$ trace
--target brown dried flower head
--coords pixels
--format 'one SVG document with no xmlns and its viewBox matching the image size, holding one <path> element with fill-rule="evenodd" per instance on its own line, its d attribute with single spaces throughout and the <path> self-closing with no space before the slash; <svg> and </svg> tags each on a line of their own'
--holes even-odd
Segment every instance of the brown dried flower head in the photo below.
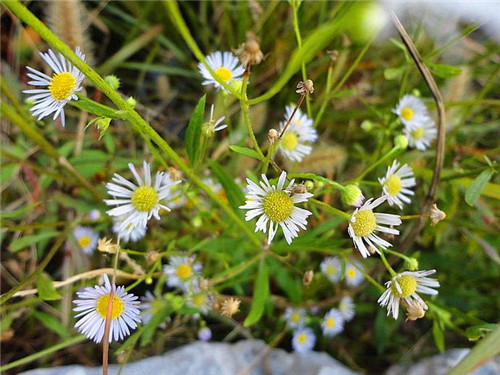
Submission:
<svg viewBox="0 0 500 375">
<path fill-rule="evenodd" d="M 418 300 L 414 299 L 410 302 L 412 303 L 407 304 L 407 311 L 406 315 L 407 317 L 405 321 L 414 321 L 416 320 L 424 317 L 426 312 L 425 306 L 421 304 Z"/>
<path fill-rule="evenodd" d="M 239 48 L 233 51 L 239 57 L 241 64 L 247 69 L 252 65 L 256 65 L 260 63 L 264 59 L 264 55 L 260 49 L 260 43 L 259 38 L 256 37 L 254 33 L 248 31 L 246 34 L 247 39 L 245 43 L 240 44 Z"/>
<path fill-rule="evenodd" d="M 303 183 L 299 184 L 294 184 L 290 190 L 291 195 L 298 194 L 303 194 L 308 192 L 308 190 L 306 186 Z"/>
<path fill-rule="evenodd" d="M 198 283 L 199 287 L 201 290 L 205 290 L 209 289 L 210 285 L 210 281 L 207 279 L 204 278 L 200 279 Z"/>
<path fill-rule="evenodd" d="M 162 255 L 158 252 L 154 250 L 147 253 L 146 258 L 147 263 L 150 265 L 154 264 L 161 256 Z"/>
<path fill-rule="evenodd" d="M 270 129 L 268 133 L 268 139 L 271 145 L 275 143 L 278 139 L 279 138 L 279 134 L 277 130 L 275 129 Z"/>
<path fill-rule="evenodd" d="M 305 272 L 303 278 L 303 285 L 306 286 L 310 285 L 314 277 L 314 272 L 313 270 L 309 270 Z"/>
<path fill-rule="evenodd" d="M 438 209 L 437 205 L 434 203 L 430 211 L 430 212 L 429 216 L 431 221 L 431 225 L 433 226 L 437 225 L 438 222 L 446 218 L 446 214 L 442 211 Z"/>
<path fill-rule="evenodd" d="M 113 243 L 111 239 L 107 239 L 106 237 L 102 238 L 99 238 L 97 247 L 98 251 L 105 253 L 113 254 L 117 252 L 119 247 L 118 245 Z"/>
<path fill-rule="evenodd" d="M 220 310 L 221 314 L 227 317 L 231 317 L 238 312 L 239 312 L 239 306 L 241 302 L 241 300 L 237 298 L 231 297 L 226 299 L 222 302 L 222 304 Z"/>
<path fill-rule="evenodd" d="M 297 88 L 296 93 L 303 95 L 312 94 L 314 91 L 314 85 L 312 80 L 309 79 L 305 81 L 301 81 L 297 84 Z"/>
</svg>

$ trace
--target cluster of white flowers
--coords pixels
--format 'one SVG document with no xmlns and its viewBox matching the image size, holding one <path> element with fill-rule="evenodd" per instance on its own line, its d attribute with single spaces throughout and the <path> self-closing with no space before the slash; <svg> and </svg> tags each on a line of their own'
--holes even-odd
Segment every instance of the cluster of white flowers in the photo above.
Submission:
<svg viewBox="0 0 500 375">
<path fill-rule="evenodd" d="M 339 282 L 343 278 L 346 284 L 350 287 L 355 287 L 361 284 L 364 279 L 363 273 L 358 269 L 362 269 L 362 265 L 352 260 L 344 262 L 345 266 L 345 271 L 343 276 L 342 273 L 342 262 L 340 258 L 336 257 L 327 257 L 321 262 L 320 267 L 321 272 L 327 277 L 330 282 L 335 283 Z"/>
</svg>

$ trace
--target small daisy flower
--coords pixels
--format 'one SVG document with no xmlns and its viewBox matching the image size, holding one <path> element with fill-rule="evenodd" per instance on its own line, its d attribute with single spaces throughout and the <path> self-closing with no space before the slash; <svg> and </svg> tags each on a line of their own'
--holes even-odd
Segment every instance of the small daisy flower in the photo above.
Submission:
<svg viewBox="0 0 500 375">
<path fill-rule="evenodd" d="M 342 315 L 344 321 L 351 321 L 355 315 L 355 305 L 353 302 L 352 298 L 349 296 L 344 296 L 341 300 L 339 304 L 338 309 Z"/>
<path fill-rule="evenodd" d="M 395 320 L 398 318 L 400 300 L 404 300 L 408 306 L 412 304 L 415 299 L 418 302 L 424 310 L 429 309 L 417 292 L 429 295 L 435 295 L 439 293 L 433 289 L 441 286 L 437 280 L 425 277 L 435 273 L 437 270 L 430 270 L 426 271 L 418 271 L 414 272 L 406 271 L 398 274 L 385 284 L 387 289 L 377 301 L 383 307 L 387 307 L 388 312 L 387 315 L 392 314 Z"/>
<path fill-rule="evenodd" d="M 150 164 L 145 161 L 143 162 L 144 172 L 144 180 L 139 174 L 133 164 L 129 163 L 128 165 L 135 178 L 137 185 L 127 180 L 115 172 L 112 182 L 106 184 L 109 193 L 115 199 L 103 200 L 107 205 L 116 207 L 107 211 L 108 215 L 114 217 L 125 217 L 118 228 L 121 236 L 129 235 L 137 227 L 141 227 L 145 228 L 149 219 L 154 216 L 159 221 L 159 209 L 170 211 L 168 207 L 161 203 L 164 200 L 168 200 L 171 191 L 171 187 L 182 181 L 172 181 L 168 172 L 157 172 L 154 183 L 151 176 Z"/>
<path fill-rule="evenodd" d="M 111 322 L 109 338 L 109 342 L 121 340 L 130 334 L 130 329 L 135 329 L 140 320 L 137 297 L 132 294 L 126 293 L 123 286 L 116 287 L 116 285 L 110 283 L 108 276 L 104 273 L 104 286 L 87 287 L 77 293 L 78 298 L 72 302 L 77 306 L 72 310 L 79 313 L 74 317 L 81 318 L 75 325 L 78 331 L 97 343 L 102 341 L 104 334 L 105 323 L 111 291 L 113 291 L 111 306 Z"/>
<path fill-rule="evenodd" d="M 85 254 L 90 255 L 93 253 L 96 248 L 97 244 L 99 238 L 97 233 L 94 232 L 91 228 L 79 226 L 74 228 L 73 233 L 78 245 Z"/>
<path fill-rule="evenodd" d="M 343 331 L 344 319 L 340 311 L 334 308 L 333 308 L 328 311 L 323 320 L 321 324 L 322 329 L 325 336 L 331 337 L 336 335 Z"/>
<path fill-rule="evenodd" d="M 32 73 L 28 73 L 28 77 L 33 80 L 27 83 L 34 86 L 48 87 L 44 88 L 25 90 L 23 92 L 31 95 L 27 99 L 35 102 L 33 107 L 30 110 L 33 116 L 38 117 L 39 120 L 54 113 L 53 120 L 60 116 L 62 126 L 65 127 L 65 118 L 64 107 L 70 100 L 79 100 L 75 93 L 82 90 L 81 84 L 85 76 L 65 58 L 62 54 L 58 53 L 58 57 L 50 48 L 47 53 L 40 52 L 40 56 L 50 67 L 54 72 L 52 77 L 30 67 L 26 68 Z M 80 47 L 76 47 L 75 52 L 80 59 L 85 61 L 85 55 L 81 53 Z"/>
<path fill-rule="evenodd" d="M 321 272 L 333 283 L 335 283 L 339 281 L 341 276 L 341 262 L 339 258 L 335 257 L 328 257 L 321 262 L 320 267 Z"/>
<path fill-rule="evenodd" d="M 347 285 L 351 287 L 355 287 L 359 285 L 363 282 L 364 278 L 364 275 L 360 272 L 358 268 L 361 267 L 358 263 L 354 264 L 347 261 L 346 260 L 345 271 L 345 281 Z"/>
<path fill-rule="evenodd" d="M 316 337 L 312 329 L 308 328 L 301 328 L 294 332 L 292 340 L 292 345 L 295 352 L 300 353 L 305 353 L 311 351 L 314 347 L 316 341 Z"/>
<path fill-rule="evenodd" d="M 239 208 L 249 210 L 244 218 L 248 221 L 260 215 L 256 223 L 256 231 L 268 232 L 268 244 L 271 243 L 278 229 L 281 225 L 287 243 L 291 244 L 293 238 L 297 237 L 299 229 L 306 230 L 307 217 L 313 213 L 309 211 L 301 208 L 295 207 L 296 203 L 306 202 L 308 198 L 314 195 L 310 193 L 298 193 L 291 195 L 289 192 L 295 183 L 293 179 L 285 190 L 284 186 L 287 172 L 283 171 L 280 176 L 277 185 L 271 185 L 264 173 L 262 176 L 263 181 L 260 182 L 260 186 L 247 178 L 247 186 L 248 192 L 246 196 L 246 204 Z"/>
<path fill-rule="evenodd" d="M 240 80 L 245 70 L 240 66 L 237 58 L 230 52 L 224 52 L 216 51 L 205 57 L 207 65 L 210 67 L 221 80 L 228 84 L 235 80 Z M 213 77 L 204 64 L 200 62 L 198 66 L 199 71 L 205 80 L 201 83 L 205 85 L 213 84 L 215 88 L 225 90 Z"/>
<path fill-rule="evenodd" d="M 163 272 L 167 277 L 166 283 L 170 287 L 176 288 L 177 287 L 189 292 L 189 290 L 196 278 L 200 276 L 202 268 L 202 264 L 198 262 L 195 262 L 196 256 L 189 257 L 187 256 L 172 256 L 170 260 L 169 264 L 164 266 Z"/>
<path fill-rule="evenodd" d="M 158 313 L 163 306 L 164 305 L 161 300 L 156 299 L 154 295 L 150 291 L 146 291 L 145 295 L 140 298 L 140 305 L 138 306 L 141 311 L 142 324 L 146 325 L 156 313 Z M 165 322 L 162 323 L 158 326 L 164 330 L 166 327 L 166 323 L 171 319 L 168 317 Z"/>
<path fill-rule="evenodd" d="M 123 243 L 136 242 L 141 239 L 146 235 L 147 227 L 135 226 L 131 222 L 125 229 L 125 231 L 122 230 L 122 224 L 124 220 L 126 220 L 127 216 L 122 216 L 114 219 L 113 225 L 112 229 L 114 233 L 118 235 Z"/>
<path fill-rule="evenodd" d="M 212 336 L 212 331 L 207 327 L 202 327 L 198 332 L 198 338 L 200 341 L 207 342 L 211 340 Z"/>
<path fill-rule="evenodd" d="M 421 99 L 415 96 L 411 95 L 404 95 L 401 99 L 396 107 L 391 111 L 396 114 L 397 114 L 405 126 L 413 126 L 424 118 L 429 117 L 427 108 Z"/>
<path fill-rule="evenodd" d="M 416 181 L 412 169 L 406 164 L 404 164 L 400 167 L 399 161 L 394 160 L 393 164 L 388 167 L 385 177 L 378 179 L 383 188 L 383 192 L 387 197 L 388 204 L 392 206 L 397 205 L 401 210 L 403 207 L 403 202 L 407 204 L 411 203 L 411 200 L 408 195 L 414 196 L 414 192 L 408 188 L 416 187 Z"/>
<path fill-rule="evenodd" d="M 408 138 L 409 146 L 417 149 L 421 151 L 425 151 L 429 147 L 431 143 L 437 136 L 437 130 L 433 121 L 429 118 L 425 118 L 412 126 L 405 127 L 404 132 L 407 138 Z"/>
<path fill-rule="evenodd" d="M 226 116 L 223 116 L 216 120 L 215 121 L 213 117 L 214 111 L 214 105 L 211 105 L 210 116 L 210 117 L 209 121 L 203 124 L 203 132 L 207 137 L 211 137 L 215 134 L 214 133 L 222 130 L 228 127 L 226 124 L 220 124 L 224 121 L 225 117 Z"/>
<path fill-rule="evenodd" d="M 317 133 L 313 125 L 313 120 L 303 113 L 298 109 L 285 132 L 282 136 L 279 145 L 279 149 L 285 158 L 294 161 L 300 162 L 303 158 L 311 153 L 312 147 L 308 144 L 315 142 L 318 138 Z M 280 123 L 280 134 L 294 110 L 294 106 L 286 106 L 285 121 Z"/>
<path fill-rule="evenodd" d="M 291 329 L 293 330 L 298 329 L 304 326 L 306 314 L 305 310 L 300 308 L 296 308 L 288 307 L 285 311 L 284 317 L 286 321 L 287 326 Z"/>
<path fill-rule="evenodd" d="M 377 246 L 385 249 L 393 245 L 380 237 L 375 233 L 380 232 L 398 235 L 399 231 L 384 225 L 401 225 L 401 219 L 399 215 L 380 213 L 374 213 L 373 210 L 387 199 L 386 195 L 374 200 L 372 198 L 368 199 L 362 206 L 354 211 L 349 221 L 348 233 L 353 240 L 355 246 L 364 258 L 371 255 L 371 250 L 375 252 L 379 252 Z"/>
<path fill-rule="evenodd" d="M 187 296 L 187 304 L 195 308 L 199 309 L 202 314 L 208 314 L 210 310 L 212 310 L 213 303 L 215 300 L 214 294 L 206 290 L 199 289 L 198 283 L 193 283 L 192 287 Z"/>
</svg>

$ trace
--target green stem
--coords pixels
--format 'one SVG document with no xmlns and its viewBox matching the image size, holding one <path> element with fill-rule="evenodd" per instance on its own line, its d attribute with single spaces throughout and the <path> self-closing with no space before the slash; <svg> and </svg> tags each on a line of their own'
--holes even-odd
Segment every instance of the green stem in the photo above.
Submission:
<svg viewBox="0 0 500 375">
<path fill-rule="evenodd" d="M 114 90 L 106 83 L 102 77 L 98 74 L 88 65 L 76 56 L 74 52 L 30 12 L 26 7 L 16 0 L 9 0 L 3 2 L 18 18 L 30 26 L 45 40 L 77 68 L 120 109 L 127 112 L 126 116 L 132 126 L 133 129 L 146 139 L 150 138 L 169 159 L 196 185 L 213 201 L 238 225 L 254 244 L 260 247 L 261 242 L 257 236 L 235 212 L 215 194 L 211 188 L 204 184 L 198 176 L 154 129 Z M 178 12 L 177 4 L 175 2 L 175 8 Z M 169 7 L 171 2 L 165 3 Z"/>
<path fill-rule="evenodd" d="M 400 258 L 404 260 L 409 263 L 412 263 L 414 260 L 411 258 L 403 254 L 393 250 L 387 249 L 384 250 L 384 251 L 390 254 Z"/>
<path fill-rule="evenodd" d="M 325 92 L 322 97 L 323 97 L 322 103 L 317 115 L 316 116 L 314 120 L 313 125 L 315 127 L 317 127 L 321 120 L 328 104 L 329 99 L 328 101 L 329 94 L 331 90 L 333 73 L 333 64 L 331 63 L 328 68 L 327 74 L 326 87 Z"/>
<path fill-rule="evenodd" d="M 361 272 L 366 279 L 378 289 L 383 292 L 385 291 L 385 288 L 368 274 L 365 269 L 361 266 L 355 263 L 353 263 L 354 267 L 358 269 L 357 270 Z"/>
<path fill-rule="evenodd" d="M 397 274 L 390 265 L 387 260 L 384 254 L 384 250 L 381 249 L 379 254 L 387 270 L 388 270 L 392 277 L 396 276 Z"/>
<path fill-rule="evenodd" d="M 357 182 L 361 180 L 371 171 L 379 165 L 388 159 L 389 159 L 397 155 L 401 150 L 398 146 L 394 146 L 390 151 L 383 156 L 377 161 L 363 171 L 357 178 L 352 181 L 348 183 Z"/>
<path fill-rule="evenodd" d="M 86 340 L 86 336 L 80 335 L 82 336 L 77 336 L 69 339 L 51 347 L 40 351 L 31 355 L 25 357 L 0 367 L 0 372 L 4 371 L 32 362 L 49 354 L 51 354 L 60 350 L 74 345 Z"/>
<path fill-rule="evenodd" d="M 314 203 L 322 208 L 326 211 L 330 212 L 336 215 L 344 218 L 348 221 L 350 219 L 351 215 L 338 209 L 331 206 L 321 201 L 314 199 L 309 199 L 310 202 Z"/>
<path fill-rule="evenodd" d="M 316 175 L 312 173 L 291 173 L 287 176 L 290 178 L 299 178 L 308 179 L 325 183 L 326 184 L 330 185 L 341 191 L 345 190 L 345 187 L 341 184 L 337 182 L 321 176 Z"/>
<path fill-rule="evenodd" d="M 257 141 L 251 125 L 249 114 L 249 106 L 248 99 L 246 94 L 248 81 L 248 75 L 244 73 L 243 79 L 241 95 L 240 100 L 241 110 L 244 122 L 248 133 L 253 143 L 255 149 L 264 160 L 265 157 Z"/>
</svg>

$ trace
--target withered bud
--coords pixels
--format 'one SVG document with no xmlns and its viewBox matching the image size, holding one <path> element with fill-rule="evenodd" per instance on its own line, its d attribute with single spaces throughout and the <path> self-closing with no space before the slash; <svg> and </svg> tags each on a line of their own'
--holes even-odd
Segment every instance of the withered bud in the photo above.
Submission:
<svg viewBox="0 0 500 375">
<path fill-rule="evenodd" d="M 245 43 L 240 44 L 239 48 L 234 51 L 235 55 L 239 57 L 241 64 L 247 69 L 252 65 L 256 65 L 260 63 L 264 59 L 264 55 L 260 49 L 260 41 L 253 32 L 248 31 L 246 34 L 247 39 Z"/>
<path fill-rule="evenodd" d="M 303 284 L 304 286 L 308 286 L 312 281 L 314 276 L 314 271 L 312 270 L 308 270 L 304 273 L 303 278 Z"/>
<path fill-rule="evenodd" d="M 410 302 L 412 303 L 407 304 L 407 311 L 406 315 L 407 317 L 405 321 L 414 321 L 416 320 L 424 317 L 426 312 L 426 306 L 424 305 L 419 301 L 415 299 L 414 299 Z"/>
<path fill-rule="evenodd" d="M 368 251 L 371 252 L 369 253 L 373 255 L 374 254 L 377 252 L 376 248 L 372 246 L 368 246 Z"/>
<path fill-rule="evenodd" d="M 431 221 L 431 225 L 433 226 L 437 225 L 438 222 L 446 218 L 446 214 L 442 211 L 438 209 L 437 205 L 434 203 L 430 211 L 429 217 Z"/>
<path fill-rule="evenodd" d="M 312 94 L 314 91 L 314 85 L 312 80 L 309 79 L 305 81 L 301 81 L 297 84 L 297 88 L 296 93 L 303 95 Z"/>
<path fill-rule="evenodd" d="M 275 129 L 270 129 L 268 132 L 268 139 L 271 145 L 272 145 L 278 140 L 279 136 L 279 134 L 277 130 Z"/>
<path fill-rule="evenodd" d="M 231 297 L 226 299 L 222 302 L 222 304 L 220 310 L 221 314 L 227 317 L 231 317 L 238 312 L 239 312 L 239 306 L 241 302 L 241 300 L 237 298 Z"/>
<path fill-rule="evenodd" d="M 335 62 L 338 58 L 339 54 L 338 50 L 327 50 L 326 52 L 332 62 Z"/>
<path fill-rule="evenodd" d="M 151 251 L 146 254 L 146 260 L 149 266 L 155 263 L 161 256 L 162 255 L 158 252 L 153 250 L 154 251 Z"/>
<path fill-rule="evenodd" d="M 113 243 L 111 239 L 107 239 L 106 237 L 102 238 L 99 238 L 97 247 L 98 251 L 105 253 L 114 254 L 118 251 L 118 245 Z"/>
<path fill-rule="evenodd" d="M 205 290 L 209 289 L 210 285 L 210 281 L 207 279 L 203 278 L 199 280 L 198 285 L 201 290 Z"/>
<path fill-rule="evenodd" d="M 308 192 L 308 190 L 306 186 L 302 183 L 300 184 L 296 184 L 291 187 L 290 192 L 291 195 L 298 194 L 303 194 Z"/>
</svg>

